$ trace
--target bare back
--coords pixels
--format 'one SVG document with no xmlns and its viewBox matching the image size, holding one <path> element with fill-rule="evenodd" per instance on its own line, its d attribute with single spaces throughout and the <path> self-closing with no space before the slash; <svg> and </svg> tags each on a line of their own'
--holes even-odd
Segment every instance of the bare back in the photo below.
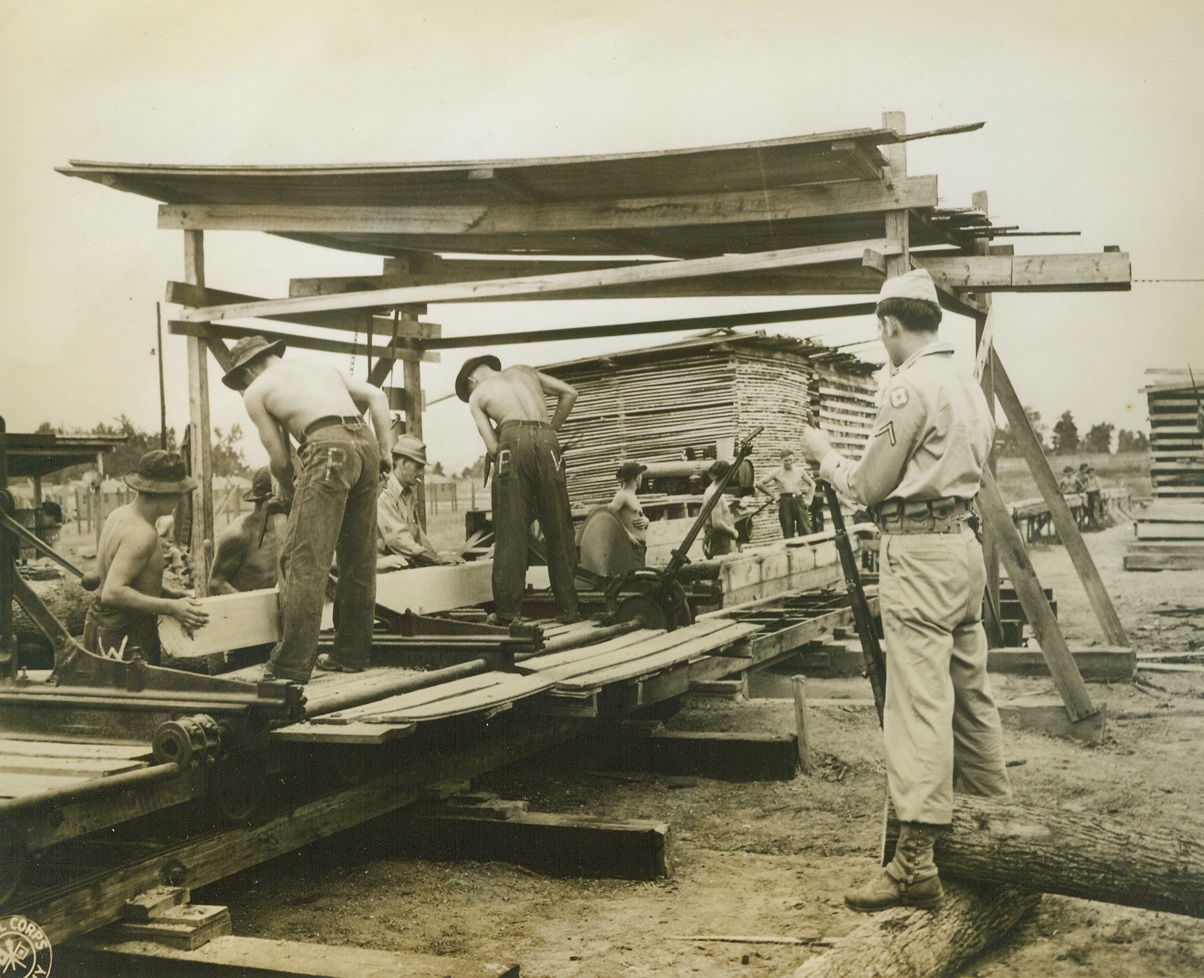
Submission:
<svg viewBox="0 0 1204 978">
<path fill-rule="evenodd" d="M 319 418 L 329 416 L 349 417 L 361 414 L 364 408 L 355 404 L 343 375 L 333 367 L 290 360 L 280 360 L 255 378 L 247 390 L 246 398 L 260 400 L 269 415 L 286 428 L 299 441 L 308 425 Z"/>
<path fill-rule="evenodd" d="M 548 422 L 548 414 L 544 391 L 537 371 L 527 365 L 514 365 L 492 375 L 478 385 L 472 396 L 472 401 L 496 424 L 511 420 Z"/>
<path fill-rule="evenodd" d="M 106 520 L 102 532 L 97 554 L 97 572 L 102 583 L 106 581 L 110 567 L 115 563 L 119 550 L 124 548 L 130 553 L 145 552 L 145 560 L 140 567 L 134 566 L 131 580 L 121 582 L 150 597 L 160 597 L 162 593 L 162 580 L 165 563 L 155 527 L 140 516 L 131 503 L 113 511 Z"/>
</svg>

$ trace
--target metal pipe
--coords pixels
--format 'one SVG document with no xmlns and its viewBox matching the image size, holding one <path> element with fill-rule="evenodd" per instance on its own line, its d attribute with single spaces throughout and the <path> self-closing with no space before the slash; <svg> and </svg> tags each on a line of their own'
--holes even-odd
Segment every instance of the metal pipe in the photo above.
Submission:
<svg viewBox="0 0 1204 978">
<path fill-rule="evenodd" d="M 180 775 L 183 769 L 177 762 L 170 762 L 109 776 L 101 777 L 80 783 L 62 786 L 8 800 L 0 801 L 0 818 L 14 817 L 27 814 L 50 805 L 59 806 L 131 788 L 170 780 Z"/>
</svg>

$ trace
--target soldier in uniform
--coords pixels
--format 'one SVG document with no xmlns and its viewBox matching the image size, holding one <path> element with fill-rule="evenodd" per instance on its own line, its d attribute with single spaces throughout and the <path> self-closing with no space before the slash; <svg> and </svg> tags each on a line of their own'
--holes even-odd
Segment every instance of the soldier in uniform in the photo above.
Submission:
<svg viewBox="0 0 1204 978">
<path fill-rule="evenodd" d="M 805 455 L 820 463 L 820 474 L 840 492 L 868 507 L 881 530 L 879 599 L 885 637 L 887 673 L 884 731 L 889 793 L 901 825 L 895 858 L 868 883 L 844 896 L 849 908 L 868 913 L 898 905 L 935 909 L 942 904 L 943 891 L 933 856 L 933 843 L 952 823 L 953 790 L 998 798 L 1010 797 L 998 714 L 987 675 L 987 646 L 981 619 L 985 574 L 981 545 L 966 523 L 993 440 L 994 425 L 985 397 L 973 378 L 953 364 L 953 346 L 937 338 L 941 312 L 934 284 L 924 269 L 886 280 L 876 308 L 880 336 L 893 368 L 867 447 L 859 463 L 842 457 L 818 428 L 804 428 L 802 442 Z"/>
</svg>

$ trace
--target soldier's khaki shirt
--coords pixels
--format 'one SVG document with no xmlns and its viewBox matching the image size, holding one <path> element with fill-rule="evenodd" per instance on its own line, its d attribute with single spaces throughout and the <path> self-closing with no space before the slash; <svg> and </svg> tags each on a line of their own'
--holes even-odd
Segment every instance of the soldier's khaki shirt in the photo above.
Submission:
<svg viewBox="0 0 1204 978">
<path fill-rule="evenodd" d="M 820 473 L 838 491 L 869 507 L 888 499 L 918 501 L 954 497 L 971 500 L 980 489 L 982 475 L 994 437 L 994 424 L 983 392 L 971 375 L 953 364 L 953 344 L 937 341 L 916 352 L 896 370 L 883 389 L 881 403 L 864 453 L 857 463 L 832 450 L 821 460 Z"/>
</svg>

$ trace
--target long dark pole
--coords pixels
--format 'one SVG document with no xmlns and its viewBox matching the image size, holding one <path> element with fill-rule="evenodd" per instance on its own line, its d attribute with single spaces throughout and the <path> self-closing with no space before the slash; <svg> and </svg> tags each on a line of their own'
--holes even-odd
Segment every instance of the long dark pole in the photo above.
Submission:
<svg viewBox="0 0 1204 978">
<path fill-rule="evenodd" d="M 167 435 L 164 371 L 162 323 L 161 320 L 161 303 L 156 302 L 157 352 L 160 405 L 161 427 L 160 441 L 162 450 L 168 449 Z"/>
</svg>

